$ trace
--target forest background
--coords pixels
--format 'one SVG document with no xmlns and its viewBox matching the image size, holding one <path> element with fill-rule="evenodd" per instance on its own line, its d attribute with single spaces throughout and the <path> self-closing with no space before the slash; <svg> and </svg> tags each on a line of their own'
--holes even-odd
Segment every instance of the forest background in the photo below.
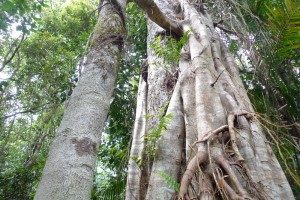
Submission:
<svg viewBox="0 0 300 200">
<path fill-rule="evenodd" d="M 0 41 L 1 45 L 0 90 L 0 199 L 33 199 L 48 153 L 49 147 L 61 120 L 65 104 L 77 83 L 90 45 L 89 39 L 98 15 L 99 2 L 78 0 L 62 1 L 6 0 L 0 3 Z M 239 29 L 230 30 L 221 22 L 215 23 L 238 64 L 245 87 L 265 130 L 266 137 L 271 145 L 288 179 L 296 198 L 300 198 L 300 161 L 299 146 L 300 126 L 299 121 L 300 103 L 300 66 L 299 1 L 252 1 L 237 3 L 235 8 L 237 19 L 241 21 Z M 133 2 L 126 6 L 126 23 L 127 35 L 117 81 L 106 122 L 95 171 L 92 199 L 123 199 L 125 194 L 127 167 L 135 115 L 136 99 L 142 62 L 146 58 L 147 20 L 146 16 Z M 178 43 L 169 43 L 163 48 L 168 52 Z M 241 42 L 241 36 L 247 34 L 248 43 Z M 208 9 L 218 5 L 207 2 Z M 153 49 L 158 45 L 153 43 Z"/>
</svg>

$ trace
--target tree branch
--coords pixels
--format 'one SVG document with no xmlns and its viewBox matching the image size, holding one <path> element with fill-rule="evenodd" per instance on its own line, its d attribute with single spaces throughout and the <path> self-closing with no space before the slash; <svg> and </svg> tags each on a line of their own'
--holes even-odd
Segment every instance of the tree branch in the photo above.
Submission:
<svg viewBox="0 0 300 200">
<path fill-rule="evenodd" d="M 231 34 L 237 36 L 240 34 L 236 32 L 231 30 L 227 29 L 219 24 L 215 24 L 217 25 L 213 24 L 216 25 L 214 26 L 218 28 L 224 32 L 228 34 Z"/>
<path fill-rule="evenodd" d="M 17 45 L 15 49 L 13 51 L 10 57 L 8 58 L 9 55 L 13 48 L 14 44 L 12 44 L 12 45 L 9 49 L 7 53 L 4 58 L 4 60 L 0 69 L 0 72 L 3 71 L 3 70 L 8 63 L 10 63 L 19 49 L 22 43 L 25 39 L 25 33 L 23 33 L 20 41 Z M 18 41 L 16 40 L 14 43 L 15 43 Z"/>
<path fill-rule="evenodd" d="M 36 113 L 43 110 L 45 105 L 49 104 L 50 103 L 46 103 L 44 104 L 33 108 L 25 109 L 21 111 L 16 112 L 8 115 L 4 115 L 3 117 L 0 117 L 0 119 L 5 119 L 16 116 L 17 115 L 27 113 L 35 114 Z"/>
<path fill-rule="evenodd" d="M 176 24 L 166 17 L 161 11 L 153 0 L 136 0 L 135 2 L 139 7 L 145 11 L 150 19 L 161 27 L 165 29 L 165 30 L 169 30 L 175 33 L 180 36 L 183 34 L 183 31 L 180 26 Z"/>
</svg>

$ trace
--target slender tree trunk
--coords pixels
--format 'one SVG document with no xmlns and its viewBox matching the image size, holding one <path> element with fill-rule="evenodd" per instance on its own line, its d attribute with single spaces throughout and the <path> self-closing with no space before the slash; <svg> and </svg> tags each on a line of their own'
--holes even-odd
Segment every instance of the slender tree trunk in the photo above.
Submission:
<svg viewBox="0 0 300 200">
<path fill-rule="evenodd" d="M 129 162 L 128 166 L 128 177 L 126 190 L 126 199 L 140 199 L 140 195 L 139 191 L 140 185 L 141 172 L 139 163 L 142 159 L 142 151 L 139 149 L 144 149 L 144 139 L 146 128 L 146 117 L 145 119 L 147 104 L 146 106 L 147 90 L 147 82 L 140 77 L 139 85 L 139 89 L 137 97 L 137 102 L 136 115 L 134 127 L 133 138 L 132 142 Z"/>
<path fill-rule="evenodd" d="M 174 12 L 175 3 L 167 0 L 156 3 L 162 12 L 167 14 L 169 19 L 174 19 L 173 15 L 179 15 L 184 20 L 180 22 L 183 32 L 190 31 L 188 43 L 182 51 L 178 69 L 179 75 L 175 88 L 171 90 L 172 95 L 166 113 L 170 113 L 174 116 L 167 128 L 157 142 L 156 156 L 154 160 L 143 158 L 142 154 L 147 154 L 147 141 L 143 140 L 138 141 L 140 145 L 135 145 L 130 156 L 139 155 L 142 166 L 134 165 L 134 159 L 130 162 L 126 199 L 166 200 L 175 198 L 186 199 L 294 199 L 292 192 L 284 174 L 274 154 L 265 139 L 238 72 L 237 66 L 223 43 L 215 32 L 212 20 L 201 4 L 192 4 L 191 1 L 181 0 L 180 4 L 177 4 L 182 12 L 178 13 Z M 147 98 L 143 100 L 147 106 L 147 114 L 153 117 L 159 108 L 166 102 L 164 97 L 166 90 L 158 79 L 150 83 L 150 74 L 161 74 L 166 79 L 161 71 L 161 67 L 151 68 L 151 63 L 157 61 L 152 51 L 148 50 L 149 73 L 148 82 Z M 168 174 L 171 178 L 180 182 L 180 189 L 178 194 L 171 185 L 161 173 Z M 155 120 L 148 118 L 142 120 L 147 129 L 142 131 L 145 135 L 154 126 L 158 124 Z M 151 28 L 153 23 L 148 23 L 149 39 L 158 36 L 162 32 Z M 133 138 L 141 132 L 135 130 Z M 151 94 L 155 91 L 154 99 Z"/>
<path fill-rule="evenodd" d="M 126 4 L 126 0 L 120 1 L 108 1 L 104 0 L 100 8 L 99 17 L 93 33 L 93 38 L 83 73 L 66 106 L 63 118 L 54 140 L 51 145 L 49 154 L 37 192 L 35 196 L 35 200 L 68 200 L 83 200 L 89 200 L 93 182 L 93 171 L 95 167 L 95 163 L 102 130 L 107 117 L 108 109 L 116 79 L 125 30 L 123 12 Z"/>
</svg>

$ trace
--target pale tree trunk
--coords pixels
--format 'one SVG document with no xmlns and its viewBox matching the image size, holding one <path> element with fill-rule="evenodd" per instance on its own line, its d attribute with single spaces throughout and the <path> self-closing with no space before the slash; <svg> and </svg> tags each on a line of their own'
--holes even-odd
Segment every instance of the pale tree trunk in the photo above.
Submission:
<svg viewBox="0 0 300 200">
<path fill-rule="evenodd" d="M 64 115 L 54 140 L 51 145 L 49 154 L 37 192 L 34 199 L 39 200 L 89 200 L 91 193 L 93 181 L 93 173 L 100 139 L 105 123 L 118 69 L 120 53 L 122 49 L 125 30 L 123 13 L 126 4 L 126 0 L 118 1 L 103 1 L 100 8 L 99 17 L 93 33 L 93 38 L 85 66 L 84 71 L 65 108 Z"/>
<path fill-rule="evenodd" d="M 239 75 L 237 67 L 233 59 L 215 31 L 213 23 L 208 13 L 201 8 L 201 4 L 191 4 L 191 1 L 182 0 L 177 6 L 181 7 L 181 13 L 175 13 L 176 4 L 172 1 L 157 1 L 158 8 L 170 18 L 175 20 L 174 16 L 184 19 L 178 23 L 184 32 L 190 31 L 188 43 L 182 51 L 178 68 L 179 74 L 175 88 L 171 90 L 171 99 L 168 93 L 167 86 L 160 78 L 168 79 L 165 75 L 169 73 L 167 67 L 161 66 L 151 68 L 151 64 L 157 59 L 153 54 L 148 45 L 148 60 L 149 66 L 147 86 L 144 91 L 143 104 L 147 109 L 146 113 L 153 118 L 158 114 L 158 110 L 170 99 L 166 114 L 170 113 L 173 117 L 157 143 L 155 160 L 147 159 L 146 141 L 142 139 L 150 130 L 153 126 L 157 126 L 158 122 L 151 118 L 141 119 L 142 114 L 137 114 L 143 123 L 143 130 L 139 131 L 135 129 L 133 137 L 141 140 L 135 140 L 130 156 L 138 156 L 141 163 L 140 169 L 134 162 L 134 158 L 130 161 L 126 195 L 126 199 L 166 200 L 175 198 L 186 199 L 295 199 L 285 176 L 274 154 L 266 141 Z M 155 25 L 151 21 L 148 25 L 148 43 L 152 41 L 162 30 L 151 28 Z M 161 174 L 168 174 L 171 178 L 180 182 L 180 189 L 178 194 Z M 162 74 L 151 82 L 154 74 Z M 158 19 L 156 23 L 163 27 Z M 195 10 L 195 5 L 200 6 Z M 150 17 L 152 12 L 147 12 Z M 153 16 L 149 18 L 156 20 Z"/>
<path fill-rule="evenodd" d="M 168 103 L 171 97 L 174 86 L 175 79 L 174 77 L 176 73 L 173 71 L 174 67 L 170 66 L 170 73 L 164 66 L 160 66 L 161 59 L 154 55 L 149 45 L 155 39 L 155 35 L 162 33 L 164 33 L 164 30 L 148 19 L 148 30 L 149 34 L 147 39 L 148 47 L 148 61 L 143 64 L 143 68 L 147 68 L 147 73 L 140 78 L 139 89 L 137 100 L 137 104 L 135 124 L 128 170 L 128 175 L 126 191 L 126 199 L 144 199 L 147 191 L 147 184 L 151 168 L 150 158 L 146 155 L 143 155 L 144 143 L 144 138 L 152 128 L 158 125 L 158 116 L 160 113 L 160 109 Z M 142 166 L 138 166 L 136 162 L 144 164 Z M 146 120 L 145 115 L 150 117 Z"/>
<path fill-rule="evenodd" d="M 140 182 L 141 172 L 139 162 L 142 158 L 142 151 L 139 150 L 144 148 L 144 139 L 146 128 L 146 118 L 145 118 L 147 106 L 146 104 L 147 94 L 147 85 L 146 81 L 144 81 L 142 77 L 140 77 L 138 94 L 137 97 L 136 115 L 135 120 L 131 149 L 129 162 L 128 165 L 128 178 L 126 190 L 126 199 L 140 199 L 139 189 L 140 187 Z"/>
</svg>

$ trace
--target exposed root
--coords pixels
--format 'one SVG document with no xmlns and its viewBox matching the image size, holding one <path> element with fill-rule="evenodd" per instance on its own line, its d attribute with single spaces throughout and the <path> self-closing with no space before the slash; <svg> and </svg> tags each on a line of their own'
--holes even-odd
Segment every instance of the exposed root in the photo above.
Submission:
<svg viewBox="0 0 300 200">
<path fill-rule="evenodd" d="M 213 131 L 211 131 L 205 134 L 203 138 L 201 140 L 197 141 L 196 142 L 192 144 L 192 146 L 193 148 L 196 144 L 208 141 L 209 140 L 214 136 L 218 134 L 228 130 L 228 125 L 224 125 L 222 126 L 217 129 Z"/>
<path fill-rule="evenodd" d="M 220 191 L 220 193 L 224 200 L 225 199 L 229 199 L 226 188 L 224 187 L 226 182 L 225 183 L 225 178 L 229 177 L 227 176 L 229 175 L 224 175 L 222 169 L 218 167 L 213 174 L 213 175 L 215 178 L 215 182 L 218 187 L 218 191 Z"/>
<path fill-rule="evenodd" d="M 215 173 L 213 172 L 215 171 L 213 167 L 214 163 L 213 163 L 211 154 L 210 143 L 212 141 L 208 140 L 207 143 L 207 148 L 209 159 L 209 163 L 212 173 L 212 177 L 213 175 L 214 180 L 219 191 L 222 191 L 222 187 L 220 185 Z M 224 198 L 224 196 L 226 197 L 226 194 L 223 192 L 221 192 L 222 197 L 223 196 L 223 199 L 228 199 L 226 198 Z M 217 154 L 221 152 L 216 149 L 213 149 L 218 151 L 213 152 Z M 216 168 L 216 171 L 218 171 L 218 168 Z"/>
<path fill-rule="evenodd" d="M 229 114 L 228 117 L 228 128 L 230 136 L 230 137 L 232 148 L 237 158 L 237 159 L 239 162 L 244 161 L 244 160 L 239 151 L 236 143 L 236 134 L 234 128 L 234 122 L 236 115 L 232 114 Z"/>
<path fill-rule="evenodd" d="M 228 195 L 229 197 L 229 199 L 234 200 L 251 200 L 251 198 L 245 197 L 243 197 L 239 195 L 231 188 L 226 181 L 227 180 L 222 180 L 222 184 L 224 188 L 224 189 Z"/>
<path fill-rule="evenodd" d="M 202 145 L 206 145 L 206 151 L 200 151 L 193 157 L 189 163 L 185 172 L 182 177 L 179 195 L 179 200 L 186 200 L 191 199 L 188 194 L 188 188 L 200 165 L 204 168 L 211 167 L 211 174 L 220 193 L 224 199 L 241 200 L 252 200 L 252 199 L 242 185 L 239 180 L 231 166 L 229 161 L 223 156 L 225 152 L 216 138 L 221 136 L 222 137 L 227 136 L 224 133 L 228 132 L 230 137 L 230 142 L 232 149 L 234 155 L 236 159 L 236 165 L 241 168 L 242 168 L 246 176 L 248 176 L 251 182 L 250 172 L 245 163 L 244 160 L 239 151 L 236 141 L 235 121 L 238 116 L 243 115 L 249 120 L 249 113 L 242 113 L 238 114 L 230 113 L 227 119 L 228 125 L 224 125 L 216 129 L 205 134 L 200 140 L 195 142 L 192 146 L 193 147 L 197 144 L 201 143 Z M 221 139 L 222 143 L 225 141 Z M 198 195 L 201 197 L 201 194 Z"/>
<path fill-rule="evenodd" d="M 179 195 L 179 199 L 185 200 L 186 198 L 187 200 L 189 199 L 188 192 L 188 187 L 191 182 L 193 177 L 197 170 L 199 165 L 204 161 L 207 160 L 207 153 L 205 152 L 197 152 L 197 154 L 193 157 L 189 163 L 185 172 L 183 175 L 181 182 L 181 185 Z"/>
<path fill-rule="evenodd" d="M 203 199 L 210 200 L 214 199 L 214 189 L 212 184 L 210 180 L 210 177 L 205 173 L 201 171 L 199 173 L 199 192 L 197 197 L 199 198 L 201 197 Z"/>
<path fill-rule="evenodd" d="M 243 198 L 250 199 L 252 198 L 248 197 L 248 193 L 247 192 L 240 183 L 233 170 L 230 166 L 229 162 L 222 156 L 219 156 L 215 158 L 215 159 L 218 165 L 222 167 L 226 172 L 227 173 L 229 178 L 231 182 L 235 187 L 238 192 L 238 194 Z M 228 190 L 227 192 L 229 192 Z"/>
</svg>

